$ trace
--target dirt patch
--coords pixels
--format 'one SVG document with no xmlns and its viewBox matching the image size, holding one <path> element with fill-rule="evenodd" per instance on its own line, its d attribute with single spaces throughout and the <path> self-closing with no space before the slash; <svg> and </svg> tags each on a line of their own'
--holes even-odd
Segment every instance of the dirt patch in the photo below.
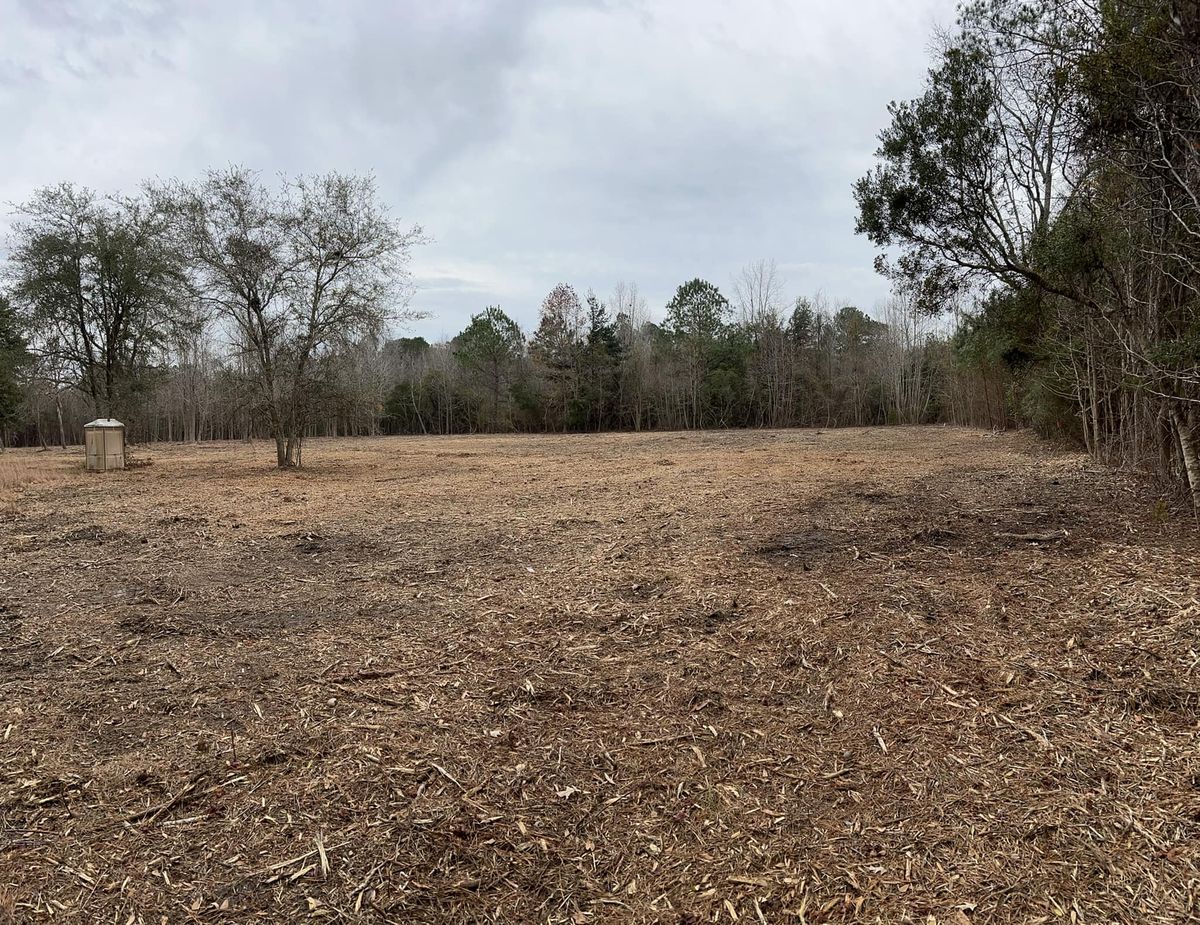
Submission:
<svg viewBox="0 0 1200 925">
<path fill-rule="evenodd" d="M 1095 503 L 1096 472 L 1084 470 L 1049 479 L 1040 471 L 987 472 L 963 471 L 944 474 L 935 481 L 912 479 L 899 491 L 867 490 L 860 485 L 831 491 L 801 507 L 783 532 L 751 547 L 759 555 L 788 557 L 804 568 L 832 560 L 881 558 L 903 562 L 929 548 L 956 550 L 965 557 L 997 556 L 1019 549 L 1034 550 L 1053 543 L 1061 554 L 1076 554 L 1100 542 L 1118 540 L 1124 524 L 1107 517 Z"/>
</svg>

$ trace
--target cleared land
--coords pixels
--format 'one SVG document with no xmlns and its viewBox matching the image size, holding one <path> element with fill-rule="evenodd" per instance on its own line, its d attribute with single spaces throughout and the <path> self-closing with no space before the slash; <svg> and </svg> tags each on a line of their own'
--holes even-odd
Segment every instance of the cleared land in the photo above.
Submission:
<svg viewBox="0 0 1200 925">
<path fill-rule="evenodd" d="M 934 429 L 314 441 L 303 473 L 274 473 L 267 444 L 143 448 L 151 465 L 101 477 L 77 471 L 82 454 L 5 453 L 0 481 L 0 921 L 173 922 L 327 921 L 778 922 L 1174 922 L 1200 916 L 1200 553 L 1193 524 L 1168 516 L 1138 484 L 1017 436 Z"/>
</svg>

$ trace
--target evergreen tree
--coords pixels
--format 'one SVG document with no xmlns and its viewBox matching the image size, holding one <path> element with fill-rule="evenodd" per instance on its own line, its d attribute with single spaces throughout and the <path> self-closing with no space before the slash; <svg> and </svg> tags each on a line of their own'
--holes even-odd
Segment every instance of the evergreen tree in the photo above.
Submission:
<svg viewBox="0 0 1200 925">
<path fill-rule="evenodd" d="M 590 290 L 587 297 L 588 328 L 585 357 L 584 402 L 587 418 L 583 422 L 584 426 L 597 429 L 614 425 L 615 421 L 620 366 L 623 350 L 615 322 L 610 319 L 607 308 Z"/>
<path fill-rule="evenodd" d="M 704 387 L 716 341 L 723 331 L 730 311 L 729 303 L 716 286 L 704 280 L 697 278 L 680 285 L 667 307 L 666 325 L 677 345 L 683 360 L 687 378 L 689 415 L 687 425 L 694 428 L 703 426 L 705 418 Z"/>
<path fill-rule="evenodd" d="M 518 324 L 497 305 L 489 307 L 472 317 L 466 329 L 453 340 L 454 355 L 461 365 L 475 375 L 481 382 L 488 398 L 489 417 L 488 426 L 492 431 L 501 429 L 502 417 L 501 411 L 502 395 L 511 382 L 513 367 L 524 351 L 524 337 Z"/>
<path fill-rule="evenodd" d="M 9 443 L 9 433 L 19 425 L 22 400 L 22 386 L 20 378 L 22 369 L 28 362 L 29 357 L 18 319 L 7 298 L 0 294 L 0 449 Z"/>
</svg>

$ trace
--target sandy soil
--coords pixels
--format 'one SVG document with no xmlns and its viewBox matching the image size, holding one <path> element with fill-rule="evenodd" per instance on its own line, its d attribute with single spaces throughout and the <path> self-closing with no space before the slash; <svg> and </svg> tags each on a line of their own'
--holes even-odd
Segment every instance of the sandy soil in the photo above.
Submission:
<svg viewBox="0 0 1200 925">
<path fill-rule="evenodd" d="M 938 922 L 1182 922 L 1200 917 L 1200 552 L 1194 523 L 1171 514 L 1139 483 L 1017 436 L 938 428 L 829 431 L 316 441 L 305 449 L 306 471 L 275 473 L 267 444 L 140 448 L 138 469 L 89 477 L 71 454 L 6 453 L 0 512 L 0 920 L 100 922 Z"/>
</svg>

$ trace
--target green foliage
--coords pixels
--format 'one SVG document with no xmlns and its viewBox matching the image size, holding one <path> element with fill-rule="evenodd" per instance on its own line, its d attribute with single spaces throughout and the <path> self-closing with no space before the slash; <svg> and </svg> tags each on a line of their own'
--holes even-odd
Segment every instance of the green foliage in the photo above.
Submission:
<svg viewBox="0 0 1200 925">
<path fill-rule="evenodd" d="M 816 335 L 817 320 L 811 301 L 802 297 L 798 297 L 788 321 L 788 334 L 791 340 L 797 347 L 804 348 L 812 346 Z"/>
<path fill-rule="evenodd" d="M 484 311 L 473 316 L 465 330 L 454 339 L 452 346 L 455 357 L 464 368 L 475 375 L 486 398 L 487 410 L 487 426 L 494 430 L 503 427 L 504 402 L 512 379 L 513 366 L 524 353 L 525 340 L 518 324 L 498 306 L 489 306 Z"/>
<path fill-rule="evenodd" d="M 881 132 L 875 167 L 855 184 L 859 231 L 881 248 L 878 267 L 914 285 L 917 305 L 934 314 L 962 295 L 967 285 L 1035 285 L 1087 306 L 1091 296 L 1047 272 L 1037 253 L 1076 173 L 1071 160 L 1079 148 L 1067 129 L 1079 109 L 1077 82 L 1069 56 L 1090 41 L 1090 14 L 1081 6 L 1042 0 L 979 0 L 960 7 L 959 29 L 941 41 L 920 97 L 889 107 L 890 124 Z"/>
<path fill-rule="evenodd" d="M 387 349 L 394 351 L 402 355 L 409 356 L 418 355 L 427 351 L 430 347 L 429 342 L 423 337 L 401 337 L 388 342 Z"/>
<path fill-rule="evenodd" d="M 1195 375 L 1200 364 L 1200 320 L 1193 320 L 1190 325 L 1177 336 L 1162 339 L 1149 350 L 1149 359 L 1159 368 L 1171 371 L 1180 376 Z"/>
<path fill-rule="evenodd" d="M 729 427 L 746 418 L 749 393 L 747 385 L 747 375 L 749 359 L 753 346 L 749 331 L 739 326 L 728 330 L 714 345 L 705 374 L 703 384 L 704 422 L 714 426 Z"/>
<path fill-rule="evenodd" d="M 540 322 L 531 343 L 531 348 L 547 366 L 560 371 L 572 369 L 576 364 L 583 345 L 583 310 L 577 294 L 571 285 L 559 284 L 547 295 L 542 304 Z"/>
<path fill-rule="evenodd" d="M 1106 264 L 1110 264 L 1118 255 L 1113 250 L 1119 245 L 1105 219 L 1087 198 L 1081 196 L 1073 200 L 1049 224 L 1046 230 L 1033 241 L 1030 250 L 1030 261 L 1040 269 L 1045 278 L 1073 291 L 1084 291 L 1094 288 Z"/>
<path fill-rule="evenodd" d="M 1065 390 L 1070 388 L 1070 383 L 1056 373 L 1054 365 L 1046 363 L 1030 367 L 1024 374 L 1016 379 L 1017 392 L 1010 400 L 1016 400 L 1019 420 L 1042 436 L 1068 440 L 1077 444 L 1082 442 L 1078 409 Z"/>
<path fill-rule="evenodd" d="M 456 358 L 467 367 L 477 371 L 493 369 L 516 359 L 524 349 L 524 337 L 518 324 L 498 306 L 489 306 L 482 312 L 472 316 L 468 325 L 453 341 L 453 347 Z"/>
<path fill-rule="evenodd" d="M 12 283 L 11 294 L 36 338 L 38 351 L 61 369 L 68 380 L 91 398 L 98 413 L 128 416 L 155 363 L 160 361 L 169 321 L 183 295 L 183 263 L 170 238 L 168 217 L 154 202 L 144 198 L 100 198 L 91 191 L 65 184 L 41 189 L 20 210 L 7 271 Z"/>
<path fill-rule="evenodd" d="M 856 229 L 882 248 L 902 246 L 906 249 L 907 274 L 916 278 L 933 271 L 949 277 L 952 267 L 966 272 L 982 268 L 990 259 L 978 245 L 988 209 L 988 174 L 992 167 L 998 132 L 991 118 L 996 95 L 979 50 L 960 45 L 947 48 L 929 74 L 924 94 L 910 102 L 892 103 L 888 110 L 892 122 L 880 133 L 876 167 L 854 185 L 854 195 L 859 211 Z"/>
<path fill-rule="evenodd" d="M 859 230 L 880 248 L 879 266 L 904 282 L 919 307 L 932 312 L 968 293 L 979 300 L 954 339 L 955 368 L 985 382 L 989 416 L 1002 399 L 1005 420 L 1014 417 L 1043 433 L 1079 438 L 1099 458 L 1152 466 L 1177 479 L 1185 469 L 1181 457 L 1195 438 L 1200 362 L 1200 198 L 1200 116 L 1195 89 L 1200 83 L 1200 16 L 1194 3 L 1062 3 L 1055 0 L 971 0 L 961 6 L 957 30 L 942 37 L 922 92 L 916 99 L 891 105 L 873 169 L 855 185 Z M 1200 510 L 1200 483 L 1189 486 Z"/>
<path fill-rule="evenodd" d="M 846 352 L 859 351 L 869 347 L 886 332 L 886 325 L 871 318 L 859 309 L 850 305 L 840 308 L 833 320 L 834 337 L 838 349 Z"/>
<path fill-rule="evenodd" d="M 543 432 L 551 428 L 547 418 L 547 398 L 537 377 L 531 374 L 531 369 L 529 365 L 518 367 L 513 378 L 508 387 L 508 399 L 511 403 L 511 426 L 513 430 L 523 432 Z"/>
<path fill-rule="evenodd" d="M 579 393 L 569 408 L 568 426 L 574 429 L 598 429 L 612 425 L 618 413 L 620 366 L 625 353 L 618 331 L 616 322 L 610 319 L 607 307 L 590 290 L 586 299 L 587 313 L 587 331 L 583 356 Z"/>
<path fill-rule="evenodd" d="M 593 353 L 618 359 L 622 351 L 621 344 L 617 334 L 617 325 L 609 316 L 607 307 L 590 291 L 587 297 L 588 322 L 587 345 Z"/>
<path fill-rule="evenodd" d="M 1190 100 L 1187 82 L 1180 80 L 1179 61 L 1164 52 L 1177 44 L 1177 27 L 1172 14 L 1171 3 L 1150 1 L 1141 3 L 1106 2 L 1097 6 L 1092 38 L 1076 61 L 1071 76 L 1077 89 L 1079 132 L 1091 143 L 1140 137 L 1153 130 L 1153 123 L 1146 119 L 1146 104 L 1176 108 L 1184 118 L 1195 118 L 1194 102 Z"/>
<path fill-rule="evenodd" d="M 666 326 L 676 338 L 693 343 L 704 343 L 713 341 L 721 331 L 730 312 L 730 304 L 716 286 L 701 279 L 697 278 L 680 285 L 667 307 Z"/>
<path fill-rule="evenodd" d="M 1046 322 L 1047 309 L 1045 301 L 1036 290 L 1027 287 L 1017 290 L 1001 290 L 991 293 L 981 304 L 978 312 L 966 318 L 955 334 L 954 343 L 956 354 L 961 361 L 978 365 L 1003 364 L 1012 368 L 1024 367 L 1041 356 L 1040 342 Z"/>
<path fill-rule="evenodd" d="M 19 320 L 8 299 L 0 294 L 0 447 L 5 443 L 4 436 L 19 424 L 22 401 L 22 371 L 29 361 L 29 356 Z"/>
<path fill-rule="evenodd" d="M 1072 401 L 1073 387 L 1064 371 L 1070 365 L 1070 357 L 1065 354 L 1056 320 L 1053 301 L 1034 287 L 1027 286 L 1016 289 L 993 291 L 981 304 L 978 312 L 966 319 L 955 335 L 953 345 L 955 359 L 962 365 L 981 371 L 1002 369 L 1008 373 L 1013 390 L 1005 397 L 1008 415 L 1045 436 L 1080 440 L 1078 408 Z"/>
<path fill-rule="evenodd" d="M 721 335 L 725 332 L 726 320 L 731 311 L 729 303 L 716 286 L 698 277 L 679 286 L 674 296 L 667 306 L 666 329 L 684 359 L 688 391 L 689 426 L 697 427 L 702 426 L 725 409 L 720 396 L 714 397 L 713 373 L 714 350 Z"/>
<path fill-rule="evenodd" d="M 587 316 L 574 288 L 567 284 L 558 284 L 544 299 L 541 306 L 539 326 L 531 342 L 531 353 L 538 362 L 542 372 L 540 387 L 546 394 L 546 418 L 551 429 L 582 429 L 587 426 L 588 406 L 583 393 L 587 388 L 585 365 L 587 352 Z"/>
</svg>

